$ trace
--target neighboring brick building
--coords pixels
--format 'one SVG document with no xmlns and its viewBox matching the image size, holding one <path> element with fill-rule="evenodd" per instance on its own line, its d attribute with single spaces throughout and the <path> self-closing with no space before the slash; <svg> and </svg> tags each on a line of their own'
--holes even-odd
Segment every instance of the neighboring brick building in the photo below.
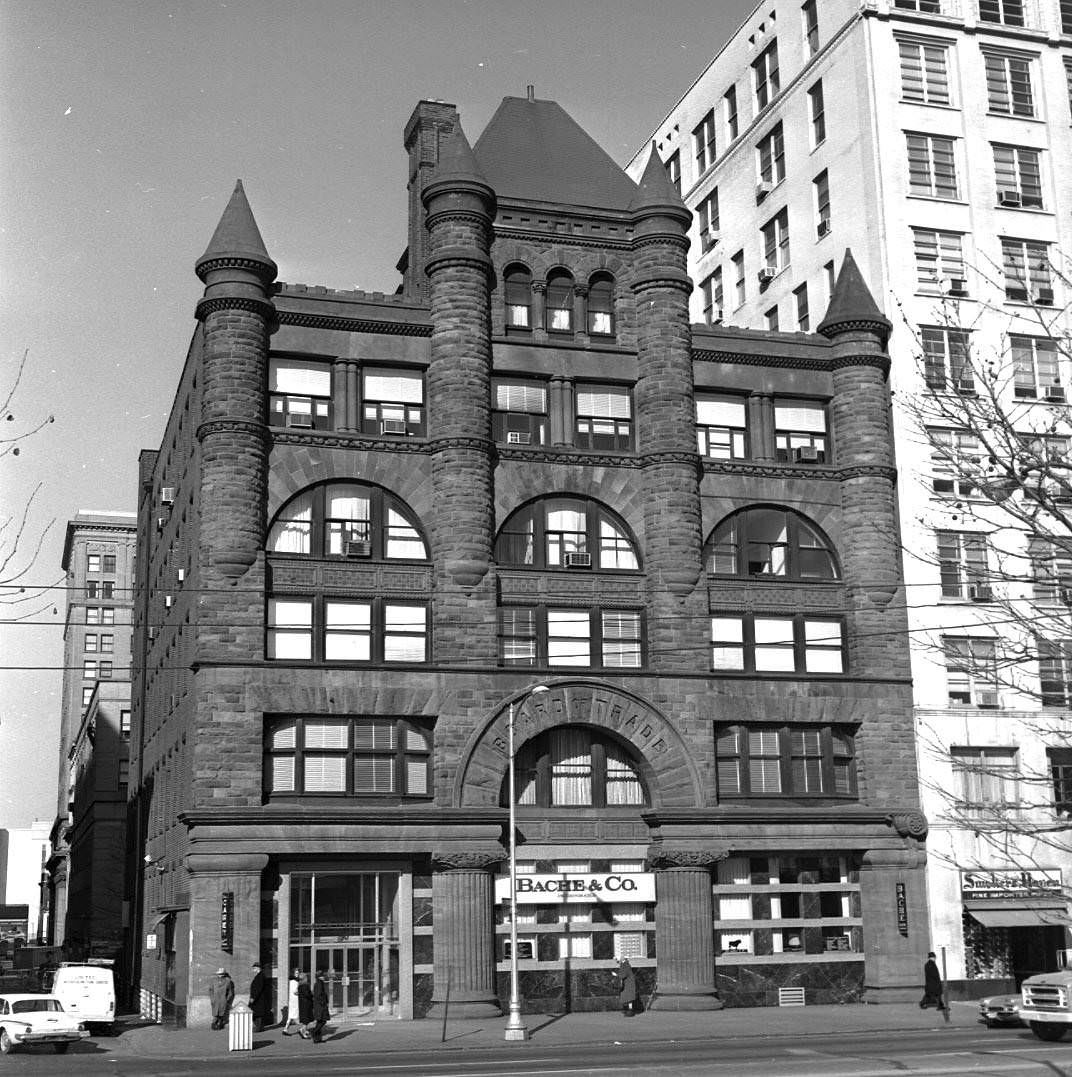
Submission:
<svg viewBox="0 0 1072 1077">
<path fill-rule="evenodd" d="M 239 184 L 197 269 L 207 288 L 162 446 L 141 456 L 131 817 L 136 820 L 131 894 L 143 948 L 130 956 L 146 1012 L 199 1026 L 209 1022 L 207 981 L 221 963 L 242 983 L 257 958 L 280 980 L 291 966 L 329 970 L 333 1014 L 411 1017 L 495 1015 L 508 990 L 506 727 L 517 708 L 521 995 L 526 1008 L 613 1008 L 613 958 L 628 955 L 658 1007 L 706 1009 L 777 1001 L 778 987 L 803 987 L 810 1002 L 914 997 L 928 943 L 923 863 L 926 822 L 919 813 L 884 344 L 889 327 L 848 256 L 820 334 L 777 334 L 689 325 L 686 211 L 654 155 L 638 186 L 554 103 L 530 95 L 506 100 L 471 150 L 451 104 L 421 101 L 405 128 L 411 212 L 403 284 L 395 296 L 281 284 Z"/>
</svg>

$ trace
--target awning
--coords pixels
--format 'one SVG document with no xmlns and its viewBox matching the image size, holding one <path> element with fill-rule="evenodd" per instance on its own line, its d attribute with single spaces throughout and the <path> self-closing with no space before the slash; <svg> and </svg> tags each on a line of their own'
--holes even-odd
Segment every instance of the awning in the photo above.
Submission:
<svg viewBox="0 0 1072 1077">
<path fill-rule="evenodd" d="M 1071 924 L 1067 908 L 1063 903 L 1050 906 L 1041 905 L 1027 901 L 1018 901 L 1010 900 L 1001 904 L 989 903 L 983 908 L 973 907 L 970 902 L 965 902 L 965 908 L 971 917 L 984 927 L 1050 927 L 1054 926 L 1067 927 Z"/>
</svg>

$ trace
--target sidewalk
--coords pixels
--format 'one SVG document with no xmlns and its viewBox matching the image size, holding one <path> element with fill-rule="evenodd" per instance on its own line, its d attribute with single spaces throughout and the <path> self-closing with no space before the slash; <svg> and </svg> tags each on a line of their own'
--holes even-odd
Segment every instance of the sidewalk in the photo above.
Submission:
<svg viewBox="0 0 1072 1077">
<path fill-rule="evenodd" d="M 921 1011 L 915 1003 L 872 1005 L 743 1008 L 704 1013 L 651 1011 L 630 1019 L 614 1012 L 555 1015 L 526 1014 L 524 1018 L 531 1037 L 528 1044 L 512 1045 L 522 1052 L 528 1047 L 674 1041 L 715 1037 L 818 1037 L 880 1031 L 914 1031 L 983 1026 L 978 1021 L 977 1002 L 953 1002 L 950 1023 L 934 1010 Z M 489 1020 L 447 1022 L 445 1042 L 441 1020 L 359 1022 L 340 1027 L 329 1023 L 323 1044 L 314 1044 L 295 1036 L 283 1037 L 278 1027 L 255 1035 L 253 1057 L 280 1057 L 441 1049 L 445 1052 L 503 1046 L 506 1017 Z M 133 1017 L 130 1024 L 120 1021 L 119 1036 L 93 1039 L 99 1048 L 119 1056 L 141 1056 L 210 1059 L 227 1055 L 227 1032 L 205 1029 L 179 1030 L 139 1024 Z"/>
</svg>

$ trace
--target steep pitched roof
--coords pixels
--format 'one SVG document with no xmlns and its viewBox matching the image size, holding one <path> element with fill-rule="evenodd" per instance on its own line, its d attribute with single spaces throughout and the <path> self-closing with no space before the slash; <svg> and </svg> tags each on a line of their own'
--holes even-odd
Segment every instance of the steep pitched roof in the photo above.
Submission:
<svg viewBox="0 0 1072 1077">
<path fill-rule="evenodd" d="M 235 258 L 250 259 L 272 268 L 273 276 L 277 266 L 268 254 L 243 188 L 243 182 L 239 179 L 205 252 L 198 260 L 197 265 L 219 258 Z"/>
<path fill-rule="evenodd" d="M 680 195 L 671 181 L 668 173 L 652 142 L 647 163 L 630 207 L 633 211 L 646 207 L 662 206 L 685 207 Z"/>
<path fill-rule="evenodd" d="M 475 145 L 474 154 L 486 179 L 500 198 L 514 199 L 625 211 L 636 194 L 636 186 L 615 162 L 555 101 L 505 97 Z"/>
<path fill-rule="evenodd" d="M 448 178 L 453 180 L 462 179 L 487 184 L 487 178 L 482 174 L 479 164 L 459 122 L 455 124 L 441 151 L 435 174 L 436 181 Z"/>
<path fill-rule="evenodd" d="M 844 326 L 863 324 L 874 326 L 887 335 L 893 327 L 877 305 L 857 265 L 850 249 L 846 248 L 845 254 L 825 317 L 817 328 L 817 332 L 830 337 Z"/>
</svg>

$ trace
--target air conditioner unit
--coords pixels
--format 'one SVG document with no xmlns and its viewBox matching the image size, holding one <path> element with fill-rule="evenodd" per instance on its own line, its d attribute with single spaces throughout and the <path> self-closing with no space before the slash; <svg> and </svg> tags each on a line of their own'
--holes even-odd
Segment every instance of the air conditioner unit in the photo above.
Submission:
<svg viewBox="0 0 1072 1077">
<path fill-rule="evenodd" d="M 369 541 L 365 540 L 347 540 L 344 545 L 345 556 L 354 558 L 363 557 L 369 557 L 371 554 L 371 545 Z"/>
<path fill-rule="evenodd" d="M 800 463 L 818 463 L 820 460 L 820 450 L 814 446 L 801 446 L 793 449 L 793 461 Z"/>
<path fill-rule="evenodd" d="M 286 424 L 288 427 L 301 428 L 313 428 L 313 420 L 311 415 L 307 413 L 288 413 L 286 419 Z"/>
<path fill-rule="evenodd" d="M 997 708 L 999 705 L 999 696 L 997 691 L 989 690 L 985 690 L 976 692 L 976 706 L 983 708 Z"/>
<path fill-rule="evenodd" d="M 757 203 L 763 201 L 771 192 L 772 188 L 772 184 L 766 181 L 762 181 L 756 184 L 755 195 Z"/>
<path fill-rule="evenodd" d="M 962 296 L 967 294 L 967 281 L 963 278 L 949 278 L 948 293 L 955 296 Z"/>
<path fill-rule="evenodd" d="M 156 529 L 161 532 L 167 522 L 167 518 L 164 516 L 158 516 L 156 522 Z"/>
<path fill-rule="evenodd" d="M 520 431 L 507 431 L 507 444 L 523 445 L 527 445 L 531 444 L 531 433 Z"/>
<path fill-rule="evenodd" d="M 173 604 L 173 596 L 169 594 L 165 596 L 164 602 L 165 608 L 171 608 Z"/>
<path fill-rule="evenodd" d="M 967 596 L 971 601 L 982 602 L 987 602 L 991 601 L 992 594 L 990 586 L 985 584 L 969 584 L 967 587 Z"/>
<path fill-rule="evenodd" d="M 1038 288 L 1034 294 L 1034 300 L 1038 305 L 1052 306 L 1054 302 L 1054 293 L 1052 288 Z"/>
<path fill-rule="evenodd" d="M 720 236 L 720 231 L 709 229 L 702 233 L 701 238 L 705 250 L 713 247 L 719 242 Z"/>
<path fill-rule="evenodd" d="M 724 316 L 724 311 L 723 307 L 714 307 L 712 313 L 712 323 L 719 324 L 723 322 Z"/>
<path fill-rule="evenodd" d="M 766 284 L 773 280 L 777 274 L 777 268 L 772 266 L 764 266 L 757 272 L 758 279 L 761 284 Z"/>
<path fill-rule="evenodd" d="M 1022 202 L 1021 195 L 1018 189 L 1001 189 L 999 192 L 999 201 L 1000 205 L 1010 207 L 1020 207 Z"/>
<path fill-rule="evenodd" d="M 1048 386 L 1045 391 L 1045 396 L 1048 401 L 1063 403 L 1066 399 L 1066 394 L 1063 386 Z"/>
<path fill-rule="evenodd" d="M 386 419 L 381 421 L 381 434 L 398 435 L 405 435 L 407 431 L 406 423 L 401 420 Z"/>
<path fill-rule="evenodd" d="M 161 488 L 160 499 L 162 504 L 171 506 L 174 503 L 176 490 L 175 487 L 166 486 Z"/>
<path fill-rule="evenodd" d="M 817 232 L 819 237 L 824 237 L 830 232 L 832 227 L 830 217 L 821 217 L 817 226 Z"/>
<path fill-rule="evenodd" d="M 564 563 L 566 568 L 590 568 L 592 563 L 590 554 L 579 552 L 571 552 L 565 554 Z"/>
<path fill-rule="evenodd" d="M 177 571 L 177 580 L 180 584 L 184 581 L 185 577 L 185 569 L 180 567 Z"/>
<path fill-rule="evenodd" d="M 154 641 L 157 637 L 158 633 L 158 629 L 155 627 L 149 627 L 147 630 L 147 636 L 149 641 Z"/>
</svg>

